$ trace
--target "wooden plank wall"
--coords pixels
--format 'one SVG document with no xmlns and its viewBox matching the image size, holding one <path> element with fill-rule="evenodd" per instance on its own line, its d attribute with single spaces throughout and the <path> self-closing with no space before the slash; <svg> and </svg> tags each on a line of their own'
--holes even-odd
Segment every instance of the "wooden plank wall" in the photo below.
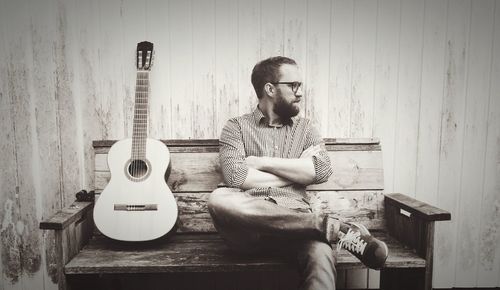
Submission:
<svg viewBox="0 0 500 290">
<path fill-rule="evenodd" d="M 54 289 L 53 237 L 36 229 L 38 222 L 72 201 L 76 190 L 92 186 L 94 162 L 91 141 L 98 139 L 119 139 L 130 135 L 134 92 L 134 50 L 137 42 L 148 39 L 156 44 L 156 56 L 151 78 L 151 112 L 150 133 L 157 138 L 217 138 L 224 123 L 230 117 L 250 111 L 257 103 L 249 80 L 251 68 L 258 60 L 276 54 L 291 56 L 299 62 L 305 82 L 304 114 L 313 120 L 325 137 L 379 137 L 382 142 L 386 191 L 403 192 L 451 211 L 454 220 L 436 226 L 434 287 L 500 287 L 500 111 L 500 0 L 306 0 L 233 1 L 229 0 L 22 0 L 0 0 L 0 144 L 2 160 L 0 179 L 1 187 L 0 289 Z M 360 288 L 372 284 L 355 273 L 340 273 L 341 280 L 349 286 Z"/>
</svg>

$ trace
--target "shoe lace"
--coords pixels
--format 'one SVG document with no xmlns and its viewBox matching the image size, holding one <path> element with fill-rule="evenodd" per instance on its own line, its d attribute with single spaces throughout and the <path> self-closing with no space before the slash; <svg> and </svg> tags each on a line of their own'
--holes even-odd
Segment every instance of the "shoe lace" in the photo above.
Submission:
<svg viewBox="0 0 500 290">
<path fill-rule="evenodd" d="M 350 229 L 349 229 L 347 233 L 340 238 L 339 241 L 337 245 L 337 249 L 338 251 L 342 248 L 344 248 L 354 253 L 358 253 L 362 255 L 367 245 L 367 241 L 366 243 L 361 237 L 361 233 L 358 231 L 354 231 Z"/>
</svg>

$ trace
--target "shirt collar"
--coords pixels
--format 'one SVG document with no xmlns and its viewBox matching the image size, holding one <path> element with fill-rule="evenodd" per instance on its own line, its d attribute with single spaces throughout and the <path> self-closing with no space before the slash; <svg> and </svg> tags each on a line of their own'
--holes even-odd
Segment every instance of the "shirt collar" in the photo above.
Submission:
<svg viewBox="0 0 500 290">
<path fill-rule="evenodd" d="M 253 113 L 253 115 L 255 122 L 256 125 L 258 126 L 262 124 L 265 124 L 266 126 L 270 126 L 268 121 L 267 120 L 267 119 L 263 113 L 259 108 L 257 105 Z M 281 125 L 275 126 L 277 127 L 281 127 L 285 125 L 292 125 L 297 117 L 296 115 L 295 117 L 293 117 L 288 120 Z"/>
</svg>

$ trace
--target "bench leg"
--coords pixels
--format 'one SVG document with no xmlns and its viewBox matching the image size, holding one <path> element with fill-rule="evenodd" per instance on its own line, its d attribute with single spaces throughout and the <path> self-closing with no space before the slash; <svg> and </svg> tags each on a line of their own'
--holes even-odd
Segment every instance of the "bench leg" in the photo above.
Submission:
<svg viewBox="0 0 500 290">
<path fill-rule="evenodd" d="M 61 230 L 56 230 L 55 233 L 56 249 L 55 247 L 57 258 L 57 266 L 58 286 L 58 290 L 67 290 L 67 283 L 66 278 L 64 272 L 65 261 L 64 258 L 65 254 L 64 252 L 63 235 L 63 231 Z"/>
<path fill-rule="evenodd" d="M 401 214 L 401 208 L 387 202 L 385 204 L 385 212 L 387 225 L 390 235 L 409 247 L 415 250 L 418 255 L 426 260 L 426 267 L 419 270 L 405 269 L 409 271 L 421 272 L 417 282 L 424 284 L 419 288 L 410 288 L 413 289 L 419 289 L 432 290 L 433 260 L 433 254 L 435 221 L 421 219 L 414 215 L 408 216 Z M 404 269 L 388 269 L 382 271 L 387 277 L 388 289 L 398 289 L 390 287 L 392 280 L 399 280 L 403 283 L 406 276 Z M 407 281 L 411 281 L 410 276 Z"/>
<path fill-rule="evenodd" d="M 58 290 L 70 290 L 71 288 L 67 278 L 64 272 L 64 267 L 80 250 L 88 241 L 92 234 L 93 226 L 93 222 L 91 217 L 92 211 L 89 211 L 83 219 L 74 223 L 70 224 L 65 228 L 61 230 L 55 230 L 55 248 L 57 260 Z"/>
<path fill-rule="evenodd" d="M 381 276 L 380 289 L 385 290 L 398 290 L 402 289 L 409 290 L 430 290 L 430 288 L 426 288 L 425 277 L 425 269 L 423 268 L 413 269 L 415 268 L 401 268 L 399 269 L 385 269 L 381 271 Z"/>
</svg>

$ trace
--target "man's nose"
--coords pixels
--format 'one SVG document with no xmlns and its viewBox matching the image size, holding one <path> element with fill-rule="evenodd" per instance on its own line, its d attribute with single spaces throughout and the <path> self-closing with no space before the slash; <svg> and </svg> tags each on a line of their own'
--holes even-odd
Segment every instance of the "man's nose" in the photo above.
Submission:
<svg viewBox="0 0 500 290">
<path fill-rule="evenodd" d="M 297 90 L 297 93 L 296 91 L 295 96 L 300 97 L 304 96 L 303 95 L 303 92 L 302 87 L 304 86 L 300 86 Z"/>
</svg>

